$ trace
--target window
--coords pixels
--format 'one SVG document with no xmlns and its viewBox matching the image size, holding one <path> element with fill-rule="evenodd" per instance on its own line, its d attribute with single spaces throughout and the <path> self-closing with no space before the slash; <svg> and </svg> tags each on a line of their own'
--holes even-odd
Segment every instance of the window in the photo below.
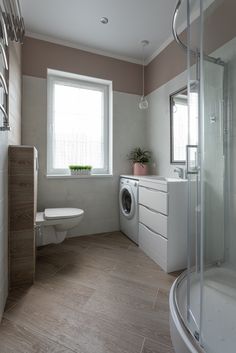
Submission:
<svg viewBox="0 0 236 353">
<path fill-rule="evenodd" d="M 92 165 L 92 174 L 111 174 L 111 138 L 112 125 L 111 112 L 112 82 L 108 81 L 51 70 L 48 70 L 48 157 L 47 168 L 48 175 L 69 175 L 69 165 Z"/>
<path fill-rule="evenodd" d="M 186 160 L 186 147 L 189 143 L 192 145 L 197 145 L 198 127 L 198 93 L 195 86 L 191 84 L 191 91 L 188 98 L 187 89 L 188 88 L 184 88 L 177 92 L 170 95 L 170 120 L 171 142 L 171 156 L 170 160 L 172 164 L 185 164 Z M 188 109 L 188 103 L 190 107 L 190 114 L 189 116 Z"/>
<path fill-rule="evenodd" d="M 184 164 L 186 160 L 186 146 L 188 143 L 188 111 L 187 92 L 186 88 L 175 93 L 170 96 L 171 128 L 171 163 Z"/>
</svg>

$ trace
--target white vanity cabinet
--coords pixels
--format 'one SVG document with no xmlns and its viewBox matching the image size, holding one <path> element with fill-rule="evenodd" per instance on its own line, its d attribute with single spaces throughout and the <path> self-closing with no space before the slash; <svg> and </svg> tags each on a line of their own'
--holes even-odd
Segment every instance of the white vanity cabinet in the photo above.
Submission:
<svg viewBox="0 0 236 353">
<path fill-rule="evenodd" d="M 187 264 L 187 180 L 164 178 L 146 178 L 140 178 L 139 185 L 139 246 L 143 251 L 167 272 L 171 272 L 186 268 Z"/>
</svg>

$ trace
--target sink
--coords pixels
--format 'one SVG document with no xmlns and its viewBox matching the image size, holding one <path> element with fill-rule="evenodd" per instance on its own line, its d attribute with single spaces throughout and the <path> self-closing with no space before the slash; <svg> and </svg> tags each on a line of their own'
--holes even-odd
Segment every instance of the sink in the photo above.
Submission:
<svg viewBox="0 0 236 353">
<path fill-rule="evenodd" d="M 148 181 L 148 180 L 153 182 L 160 183 L 165 184 L 163 183 L 178 182 L 186 182 L 187 180 L 188 179 L 184 179 L 172 177 L 167 177 L 159 175 L 151 175 L 141 176 L 125 175 L 121 175 L 121 177 L 128 178 L 136 178 L 140 180 L 144 180 Z"/>
<path fill-rule="evenodd" d="M 166 182 L 166 183 L 169 182 L 181 182 L 186 181 L 186 179 L 176 178 L 167 177 L 156 175 L 146 175 L 148 176 L 139 177 L 142 178 L 144 181 L 144 179 L 148 180 L 152 179 L 151 180 L 155 181 Z"/>
<path fill-rule="evenodd" d="M 151 179 L 159 180 L 163 181 L 167 181 L 168 178 L 161 176 L 154 175 L 152 176 L 146 176 L 146 178 Z"/>
</svg>

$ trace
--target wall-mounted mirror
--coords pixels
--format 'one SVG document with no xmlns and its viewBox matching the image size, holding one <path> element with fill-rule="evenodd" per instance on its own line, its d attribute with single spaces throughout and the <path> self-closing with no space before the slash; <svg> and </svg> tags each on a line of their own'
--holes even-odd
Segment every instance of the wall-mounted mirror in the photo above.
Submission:
<svg viewBox="0 0 236 353">
<path fill-rule="evenodd" d="M 170 164 L 185 164 L 186 160 L 186 146 L 188 143 L 188 110 L 187 91 L 187 87 L 186 87 L 170 95 L 170 148 L 171 152 L 170 157 Z"/>
</svg>

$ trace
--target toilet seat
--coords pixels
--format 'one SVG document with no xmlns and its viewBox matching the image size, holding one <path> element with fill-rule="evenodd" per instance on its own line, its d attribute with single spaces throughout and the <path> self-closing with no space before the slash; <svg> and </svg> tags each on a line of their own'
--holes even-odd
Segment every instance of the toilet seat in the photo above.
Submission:
<svg viewBox="0 0 236 353">
<path fill-rule="evenodd" d="M 41 226 L 55 225 L 62 224 L 64 219 L 64 222 L 72 221 L 74 222 L 78 218 L 82 218 L 85 212 L 81 209 L 75 208 L 50 208 L 44 210 L 46 211 L 42 212 L 37 212 L 35 222 L 37 226 L 43 225 Z"/>
<path fill-rule="evenodd" d="M 44 218 L 47 220 L 51 220 L 64 219 L 78 217 L 82 215 L 83 215 L 84 211 L 80 209 L 76 208 L 46 208 L 44 212 Z"/>
<path fill-rule="evenodd" d="M 52 243 L 57 244 L 63 242 L 65 239 L 69 230 L 76 227 L 80 223 L 84 216 L 84 212 L 82 209 L 74 208 L 49 208 L 42 212 L 37 212 L 35 221 L 36 233 L 36 242 L 37 246 L 46 245 Z"/>
</svg>

